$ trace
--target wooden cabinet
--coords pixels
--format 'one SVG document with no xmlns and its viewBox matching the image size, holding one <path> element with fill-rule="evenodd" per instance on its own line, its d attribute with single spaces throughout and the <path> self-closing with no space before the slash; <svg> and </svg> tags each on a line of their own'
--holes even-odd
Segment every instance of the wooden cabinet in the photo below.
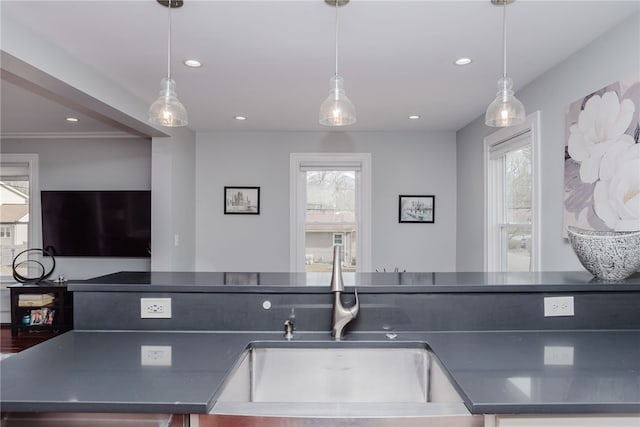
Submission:
<svg viewBox="0 0 640 427">
<path fill-rule="evenodd" d="M 9 285 L 11 309 L 11 328 L 12 336 L 16 336 L 22 331 L 40 331 L 63 332 L 73 328 L 73 294 L 67 291 L 66 283 L 60 283 L 45 281 L 33 284 L 23 284 Z"/>
</svg>

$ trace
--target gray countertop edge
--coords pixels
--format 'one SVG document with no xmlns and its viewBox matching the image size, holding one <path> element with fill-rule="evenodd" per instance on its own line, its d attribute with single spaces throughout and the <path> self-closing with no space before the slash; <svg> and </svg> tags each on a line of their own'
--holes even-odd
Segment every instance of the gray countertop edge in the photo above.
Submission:
<svg viewBox="0 0 640 427">
<path fill-rule="evenodd" d="M 607 282 L 596 279 L 587 271 L 558 271 L 554 272 L 506 273 L 466 272 L 402 272 L 342 273 L 346 288 L 356 288 L 363 293 L 458 293 L 567 292 L 629 292 L 640 291 L 640 272 L 623 281 Z M 329 292 L 330 273 L 252 272 L 184 272 L 122 271 L 86 280 L 72 280 L 67 283 L 69 291 L 135 292 L 279 293 L 297 293 L 304 294 Z"/>
<path fill-rule="evenodd" d="M 360 294 L 402 293 L 406 294 L 445 293 L 512 293 L 516 292 L 543 293 L 592 292 L 640 292 L 640 285 L 634 284 L 583 284 L 569 285 L 563 284 L 561 285 L 431 285 L 409 286 L 391 286 L 345 285 L 347 291 L 357 288 Z M 101 284 L 72 282 L 68 284 L 68 291 L 87 292 L 124 292 L 189 293 L 247 293 L 270 294 L 284 293 L 291 294 L 320 294 L 329 293 L 329 286 L 287 286 L 201 285 L 182 284 L 164 285 L 146 285 L 122 283 L 118 284 Z"/>
<path fill-rule="evenodd" d="M 553 404 L 506 404 L 481 403 L 469 404 L 465 401 L 465 405 L 472 414 L 495 415 L 520 414 L 525 415 L 544 415 L 548 414 L 559 415 L 574 415 L 578 416 L 582 414 L 587 415 L 601 414 L 614 415 L 631 415 L 636 416 L 640 415 L 640 402 L 636 403 L 607 403 L 593 404 L 589 403 Z"/>
<path fill-rule="evenodd" d="M 124 402 L 79 402 L 75 403 L 71 402 L 43 401 L 39 401 L 34 408 L 34 402 L 0 402 L 0 411 L 4 413 L 43 413 L 50 412 L 101 413 L 148 413 L 171 414 L 206 414 L 215 402 L 189 403 L 183 403 L 179 402 L 173 403 L 166 402 L 148 403 Z"/>
</svg>

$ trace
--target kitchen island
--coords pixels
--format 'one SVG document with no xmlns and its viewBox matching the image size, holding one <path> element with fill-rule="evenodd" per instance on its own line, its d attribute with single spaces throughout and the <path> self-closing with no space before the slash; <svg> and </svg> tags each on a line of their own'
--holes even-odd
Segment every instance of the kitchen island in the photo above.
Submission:
<svg viewBox="0 0 640 427">
<path fill-rule="evenodd" d="M 471 414 L 602 414 L 619 415 L 640 414 L 640 281 L 637 275 L 621 284 L 594 283 L 581 272 L 545 276 L 546 283 L 526 282 L 522 276 L 501 281 L 519 283 L 482 284 L 468 276 L 468 283 L 418 284 L 419 273 L 413 273 L 409 287 L 398 284 L 401 273 L 382 273 L 370 276 L 373 286 L 355 282 L 361 297 L 361 315 L 348 329 L 345 339 L 338 343 L 330 340 L 328 329 L 331 304 L 328 287 L 282 280 L 288 273 L 198 273 L 199 280 L 187 280 L 197 273 L 123 273 L 70 284 L 76 303 L 76 329 L 2 361 L 2 412 L 86 412 L 206 414 L 213 408 L 225 379 L 244 350 L 253 343 L 282 346 L 391 345 L 425 345 L 433 350 L 452 379 Z M 140 319 L 140 297 L 171 298 L 173 316 L 168 319 Z M 545 297 L 568 296 L 575 298 L 575 316 L 545 317 L 543 311 Z M 293 341 L 284 340 L 281 323 L 292 317 L 296 325 Z M 225 275 L 237 282 L 243 278 L 261 279 L 261 284 L 224 284 Z M 553 283 L 568 275 L 578 283 Z M 147 357 L 158 349 L 162 361 Z M 271 282 L 279 275 L 278 284 Z"/>
</svg>

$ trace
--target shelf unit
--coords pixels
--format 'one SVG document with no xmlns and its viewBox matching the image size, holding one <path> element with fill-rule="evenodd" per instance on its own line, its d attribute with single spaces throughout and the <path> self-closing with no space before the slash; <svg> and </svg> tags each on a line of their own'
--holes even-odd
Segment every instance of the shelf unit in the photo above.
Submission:
<svg viewBox="0 0 640 427">
<path fill-rule="evenodd" d="M 11 314 L 11 330 L 12 336 L 16 336 L 22 331 L 39 331 L 62 332 L 69 330 L 73 328 L 73 293 L 67 291 L 66 283 L 60 283 L 48 281 L 43 281 L 38 283 L 28 284 L 21 284 L 9 285 L 10 292 Z M 54 311 L 53 320 L 51 324 L 45 324 L 43 318 L 43 323 L 39 324 L 23 323 L 23 319 L 27 316 L 31 317 L 33 310 L 40 310 L 46 308 Z M 44 305 L 24 306 L 19 305 L 20 296 L 25 294 L 36 295 L 53 294 L 53 301 Z"/>
</svg>

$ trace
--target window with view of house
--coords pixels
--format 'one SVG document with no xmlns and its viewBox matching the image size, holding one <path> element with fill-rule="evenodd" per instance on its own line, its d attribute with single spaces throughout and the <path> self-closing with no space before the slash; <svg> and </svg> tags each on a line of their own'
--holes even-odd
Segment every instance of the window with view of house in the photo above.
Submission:
<svg viewBox="0 0 640 427">
<path fill-rule="evenodd" d="M 37 243 L 39 234 L 33 220 L 33 212 L 38 209 L 39 205 L 32 195 L 37 193 L 37 155 L 3 154 L 0 166 L 0 282 L 12 281 L 12 264 L 15 257 L 21 252 L 29 248 L 42 246 Z M 38 264 L 29 264 L 25 263 L 18 268 L 20 274 L 27 276 L 32 274 L 26 269 Z"/>
<path fill-rule="evenodd" d="M 370 248 L 369 213 L 370 187 L 369 155 L 359 154 L 292 154 L 291 185 L 292 228 L 291 233 L 291 263 L 293 271 L 320 272 L 330 272 L 333 260 L 333 246 L 341 246 L 341 260 L 344 271 L 369 271 L 370 259 Z"/>
<path fill-rule="evenodd" d="M 357 228 L 355 207 L 356 183 L 356 170 L 308 170 L 304 172 L 306 176 L 306 206 L 304 231 L 305 247 L 305 271 L 331 271 L 334 245 L 342 246 L 342 262 L 344 271 L 355 271 L 357 263 Z"/>
<path fill-rule="evenodd" d="M 522 125 L 502 129 L 485 138 L 485 152 L 486 222 L 485 229 L 486 251 L 485 263 L 487 271 L 496 271 L 511 272 L 539 270 L 539 242 L 538 185 L 539 175 L 537 171 L 538 159 L 538 138 L 539 120 L 537 112 Z"/>
</svg>

